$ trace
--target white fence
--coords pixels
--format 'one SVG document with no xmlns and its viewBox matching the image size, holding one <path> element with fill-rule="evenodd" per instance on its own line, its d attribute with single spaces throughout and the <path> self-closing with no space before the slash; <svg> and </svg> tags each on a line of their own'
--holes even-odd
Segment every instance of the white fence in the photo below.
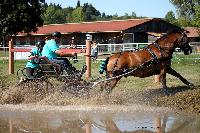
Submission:
<svg viewBox="0 0 200 133">
<path fill-rule="evenodd" d="M 123 43 L 121 44 L 97 44 L 98 48 L 98 52 L 102 53 L 103 52 L 112 52 L 110 53 L 121 51 L 136 50 L 143 47 L 148 45 L 149 44 L 151 43 Z M 84 49 L 86 48 L 86 45 L 77 45 L 77 48 Z M 63 45 L 60 47 L 65 48 L 69 47 L 69 45 Z"/>
<path fill-rule="evenodd" d="M 98 48 L 98 52 L 101 53 L 112 53 L 116 52 L 125 51 L 133 50 L 133 51 L 144 47 L 148 45 L 149 44 L 151 43 L 123 43 L 121 44 L 97 44 Z M 15 52 L 14 54 L 15 60 L 22 60 L 27 59 L 27 58 L 29 54 L 29 52 Z M 86 45 L 77 45 L 77 48 L 84 49 L 86 48 Z M 2 49 L 3 52 L 3 48 L 5 52 L 8 52 L 8 47 L 0 47 L 0 51 Z M 35 47 L 33 46 L 27 46 L 25 47 L 13 47 L 16 48 L 27 48 L 29 49 Z M 60 47 L 65 48 L 69 47 L 69 45 L 63 45 Z M 193 47 L 197 44 L 191 43 L 191 46 Z M 176 49 L 177 53 L 179 50 L 180 49 Z"/>
</svg>

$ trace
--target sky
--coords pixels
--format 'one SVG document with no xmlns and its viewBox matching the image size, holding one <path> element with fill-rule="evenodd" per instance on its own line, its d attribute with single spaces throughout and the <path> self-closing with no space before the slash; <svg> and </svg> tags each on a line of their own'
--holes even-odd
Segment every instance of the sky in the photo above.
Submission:
<svg viewBox="0 0 200 133">
<path fill-rule="evenodd" d="M 102 13 L 104 12 L 107 15 L 111 15 L 118 14 L 118 16 L 121 16 L 127 13 L 130 15 L 133 13 L 131 12 L 135 12 L 138 17 L 143 16 L 143 17 L 156 18 L 164 18 L 166 14 L 168 11 L 172 11 L 175 13 L 176 13 L 176 9 L 175 8 L 169 1 L 170 0 L 80 0 L 81 5 L 85 4 L 83 3 L 87 3 L 91 4 L 98 10 Z M 63 8 L 71 6 L 72 7 L 76 7 L 77 1 L 79 0 L 45 0 L 45 2 L 49 4 L 50 3 L 60 4 Z"/>
</svg>

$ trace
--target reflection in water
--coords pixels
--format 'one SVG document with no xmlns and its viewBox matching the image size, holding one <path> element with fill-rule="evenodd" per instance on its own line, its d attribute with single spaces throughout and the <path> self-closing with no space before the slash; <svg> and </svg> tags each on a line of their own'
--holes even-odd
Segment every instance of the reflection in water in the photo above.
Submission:
<svg viewBox="0 0 200 133">
<path fill-rule="evenodd" d="M 100 111 L 65 111 L 22 111 L 18 110 L 13 111 L 9 110 L 2 110 L 1 108 L 0 115 L 0 133 L 200 133 L 200 117 L 193 117 L 188 115 L 184 115 L 168 113 L 164 113 L 144 112 L 135 111 L 131 112 L 123 112 L 109 111 L 111 110 L 105 111 L 106 110 Z"/>
</svg>

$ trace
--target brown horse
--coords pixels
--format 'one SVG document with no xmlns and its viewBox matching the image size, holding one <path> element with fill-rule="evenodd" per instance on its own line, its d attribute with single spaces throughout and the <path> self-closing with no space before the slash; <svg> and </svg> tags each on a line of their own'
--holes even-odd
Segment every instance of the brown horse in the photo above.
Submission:
<svg viewBox="0 0 200 133">
<path fill-rule="evenodd" d="M 173 31 L 163 36 L 157 40 L 153 43 L 144 48 L 144 49 L 136 51 L 129 51 L 121 52 L 114 54 L 110 57 L 107 58 L 103 65 L 101 65 L 102 69 L 102 71 L 100 68 L 100 73 L 101 73 L 105 70 L 108 79 L 102 88 L 106 89 L 107 92 L 110 93 L 117 83 L 122 77 L 133 76 L 139 77 L 141 78 L 148 77 L 154 75 L 160 75 L 161 82 L 165 93 L 168 94 L 166 83 L 166 73 L 170 74 L 178 78 L 185 84 L 189 86 L 192 86 L 193 84 L 189 82 L 173 69 L 171 67 L 171 63 L 172 55 L 175 50 L 175 48 L 179 48 L 187 55 L 192 53 L 192 50 L 189 44 L 189 42 L 187 36 L 185 32 L 179 31 Z M 124 75 L 122 76 L 119 75 Z"/>
</svg>

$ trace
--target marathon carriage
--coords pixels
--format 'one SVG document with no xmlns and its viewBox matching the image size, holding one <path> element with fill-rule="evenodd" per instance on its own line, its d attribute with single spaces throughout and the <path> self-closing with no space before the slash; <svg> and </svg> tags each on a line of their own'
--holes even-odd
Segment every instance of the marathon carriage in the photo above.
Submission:
<svg viewBox="0 0 200 133">
<path fill-rule="evenodd" d="M 19 83 L 16 85 L 19 86 L 24 87 L 25 86 L 30 88 L 39 84 L 44 84 L 43 87 L 45 87 L 47 91 L 48 90 L 54 87 L 55 87 L 51 80 L 49 80 L 53 78 L 54 80 L 56 79 L 57 81 L 62 83 L 60 87 L 65 91 L 69 92 L 77 96 L 83 95 L 87 94 L 90 87 L 89 88 L 89 83 L 83 80 L 82 77 L 86 70 L 86 65 L 83 65 L 82 69 L 80 70 L 76 70 L 76 68 L 70 64 L 66 65 L 63 63 L 59 64 L 61 65 L 61 71 L 58 71 L 54 65 L 46 63 L 45 60 L 40 60 L 38 61 L 39 67 L 35 69 L 34 74 L 33 76 L 28 76 L 26 73 L 26 68 L 20 69 L 17 71 L 17 75 L 19 80 Z M 63 60 L 65 59 L 64 57 Z"/>
</svg>

